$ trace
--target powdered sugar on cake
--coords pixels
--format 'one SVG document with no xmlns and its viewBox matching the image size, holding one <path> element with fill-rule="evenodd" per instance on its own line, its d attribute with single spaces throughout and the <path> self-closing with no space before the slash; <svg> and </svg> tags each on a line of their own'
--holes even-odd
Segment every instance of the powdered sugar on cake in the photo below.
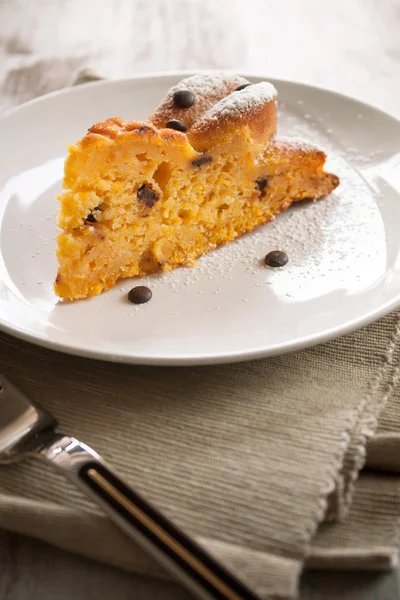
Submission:
<svg viewBox="0 0 400 600">
<path fill-rule="evenodd" d="M 263 106 L 267 103 L 276 100 L 277 92 L 275 88 L 271 83 L 265 82 L 250 85 L 240 91 L 236 91 L 218 102 L 207 111 L 205 113 L 202 118 L 203 121 L 217 120 L 221 118 L 239 118 L 253 109 Z"/>
<path fill-rule="evenodd" d="M 288 149 L 292 149 L 301 152 L 308 152 L 314 150 L 318 146 L 307 141 L 299 137 L 293 137 L 281 136 L 280 134 L 278 139 L 280 144 L 284 146 Z"/>
<path fill-rule="evenodd" d="M 166 97 L 172 97 L 175 91 L 185 89 L 191 91 L 196 95 L 196 99 L 198 100 L 203 96 L 210 98 L 220 96 L 221 90 L 230 87 L 237 87 L 241 85 L 250 83 L 245 78 L 233 73 L 223 71 L 214 73 L 210 71 L 209 73 L 203 73 L 186 78 L 170 89 L 170 90 Z"/>
<path fill-rule="evenodd" d="M 177 119 L 182 121 L 188 130 L 194 123 L 200 119 L 205 112 L 222 98 L 230 94 L 238 87 L 249 83 L 244 77 L 230 72 L 210 72 L 198 74 L 184 79 L 170 89 L 167 94 L 164 100 L 150 117 L 150 121 L 158 127 L 165 127 L 166 123 L 171 119 Z M 187 108 L 183 108 L 176 105 L 174 101 L 174 93 L 185 91 L 191 92 L 194 96 L 194 101 L 193 105 Z"/>
</svg>

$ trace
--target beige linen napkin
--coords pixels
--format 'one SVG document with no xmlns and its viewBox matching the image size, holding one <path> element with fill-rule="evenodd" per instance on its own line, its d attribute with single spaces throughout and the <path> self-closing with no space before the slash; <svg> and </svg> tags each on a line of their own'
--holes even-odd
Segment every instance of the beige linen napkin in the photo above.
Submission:
<svg viewBox="0 0 400 600">
<path fill-rule="evenodd" d="M 326 511 L 328 498 L 340 478 L 353 481 L 363 458 L 366 439 L 376 426 L 378 415 L 393 390 L 399 360 L 398 315 L 393 314 L 361 331 L 313 349 L 279 357 L 236 365 L 195 368 L 152 368 L 105 364 L 55 353 L 2 336 L 2 369 L 26 391 L 59 417 L 63 428 L 97 448 L 130 483 L 227 564 L 236 570 L 263 597 L 289 597 L 295 594 L 299 573 L 308 555 L 313 566 L 341 565 L 349 558 L 351 566 L 388 567 L 394 564 L 396 555 L 396 491 L 383 479 L 374 486 L 364 479 L 352 519 L 340 525 L 327 523 L 311 543 Z M 93 506 L 55 472 L 39 462 L 1 468 L 0 526 L 40 537 L 61 546 L 127 568 L 153 573 L 158 569 L 104 520 Z M 371 506 L 377 519 L 370 524 L 368 535 L 356 524 L 370 521 Z M 342 493 L 343 485 L 336 491 L 342 505 L 351 497 Z"/>
<path fill-rule="evenodd" d="M 383 473 L 364 474 L 356 481 L 365 460 L 365 446 L 377 427 L 390 433 L 397 423 L 395 390 L 400 354 L 399 313 L 394 313 L 363 330 L 324 345 L 289 355 L 236 365 L 194 368 L 151 368 L 109 364 L 58 354 L 1 335 L 1 370 L 58 417 L 64 430 L 89 443 L 108 459 L 126 480 L 240 575 L 262 598 L 287 598 L 295 596 L 299 574 L 306 560 L 314 567 L 390 568 L 397 561 L 397 529 L 399 492 L 396 478 Z M 0 527 L 41 538 L 56 545 L 128 569 L 165 577 L 156 564 L 117 531 L 76 489 L 45 465 L 34 461 L 0 469 Z M 26 77 L 15 78 L 6 98 L 26 98 Z M 35 73 L 43 79 L 46 64 Z M 385 468 L 385 449 L 381 455 L 381 469 Z M 342 524 L 334 521 L 344 516 Z"/>
<path fill-rule="evenodd" d="M 356 483 L 355 495 L 348 516 L 340 523 L 326 523 L 322 524 L 312 542 L 306 565 L 313 568 L 382 569 L 398 566 L 399 554 L 400 479 L 398 475 L 400 471 L 400 386 L 396 385 L 398 377 L 398 361 L 396 357 L 398 347 L 392 356 L 392 369 L 388 388 L 392 390 L 380 415 L 376 432 L 367 442 L 366 466 L 368 470 L 361 474 Z M 395 327 L 395 333 L 398 328 L 398 323 Z"/>
</svg>

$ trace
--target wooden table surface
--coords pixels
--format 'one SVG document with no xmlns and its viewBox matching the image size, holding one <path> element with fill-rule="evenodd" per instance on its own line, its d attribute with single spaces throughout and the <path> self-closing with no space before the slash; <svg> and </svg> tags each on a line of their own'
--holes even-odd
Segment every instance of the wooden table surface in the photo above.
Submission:
<svg viewBox="0 0 400 600">
<path fill-rule="evenodd" d="M 400 0 L 267 0 L 103 0 L 0 0 L 0 107 L 6 107 L 71 83 L 74 71 L 86 66 L 95 67 L 106 75 L 116 77 L 149 71 L 201 68 L 234 68 L 317 84 L 352 95 L 381 107 L 400 117 Z M 190 597 L 180 586 L 152 580 L 119 571 L 67 553 L 39 542 L 0 531 L 0 600 L 62 600 L 66 599 L 85 600 L 103 598 L 149 600 L 184 600 Z M 398 573 L 305 573 L 301 587 L 301 599 L 318 599 L 393 600 L 400 597 Z M 49 76 L 44 81 L 35 75 L 46 68 Z"/>
</svg>

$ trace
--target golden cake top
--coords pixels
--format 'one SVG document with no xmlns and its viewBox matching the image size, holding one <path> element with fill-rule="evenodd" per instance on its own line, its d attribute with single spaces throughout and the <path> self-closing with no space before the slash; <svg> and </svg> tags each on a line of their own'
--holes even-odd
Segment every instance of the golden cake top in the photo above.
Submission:
<svg viewBox="0 0 400 600">
<path fill-rule="evenodd" d="M 112 139 L 131 131 L 144 138 L 160 135 L 164 141 L 170 140 L 172 145 L 181 143 L 191 145 L 196 152 L 203 152 L 230 141 L 246 129 L 253 142 L 267 142 L 276 131 L 276 102 L 277 92 L 272 84 L 265 82 L 251 84 L 244 78 L 238 75 L 223 72 L 219 73 L 205 73 L 186 78 L 169 90 L 165 98 L 147 122 L 130 121 L 126 122 L 118 116 L 94 125 L 88 132 L 85 142 L 93 141 L 92 133 Z"/>
<path fill-rule="evenodd" d="M 267 142 L 276 131 L 276 102 L 277 92 L 273 85 L 267 82 L 262 82 L 255 84 L 250 84 L 240 90 L 235 91 L 221 99 L 207 110 L 189 130 L 188 135 L 190 143 L 200 152 L 230 140 L 239 130 L 247 127 L 252 138 L 257 142 Z"/>
<path fill-rule="evenodd" d="M 227 72 L 212 72 L 198 74 L 184 79 L 170 89 L 161 103 L 151 116 L 149 120 L 158 128 L 163 128 L 171 120 L 178 120 L 183 122 L 187 130 L 211 107 L 220 100 L 230 94 L 239 87 L 250 84 L 246 79 L 238 75 Z"/>
<path fill-rule="evenodd" d="M 242 77 L 228 72 L 201 73 L 184 79 L 170 89 L 163 101 L 150 117 L 149 121 L 158 127 L 166 127 L 187 133 L 190 142 L 197 151 L 205 151 L 230 139 L 246 126 L 254 141 L 265 142 L 276 132 L 276 90 L 272 84 L 265 82 L 252 84 Z"/>
</svg>

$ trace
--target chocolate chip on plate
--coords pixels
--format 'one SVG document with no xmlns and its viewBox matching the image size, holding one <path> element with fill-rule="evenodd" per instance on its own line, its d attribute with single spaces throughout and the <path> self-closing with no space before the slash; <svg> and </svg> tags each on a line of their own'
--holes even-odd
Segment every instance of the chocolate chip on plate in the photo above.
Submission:
<svg viewBox="0 0 400 600">
<path fill-rule="evenodd" d="M 185 124 L 181 121 L 177 119 L 170 119 L 166 124 L 166 128 L 170 128 L 178 131 L 185 132 L 187 131 L 187 128 Z"/>
<path fill-rule="evenodd" d="M 268 177 L 260 177 L 258 178 L 257 179 L 255 183 L 259 191 L 263 191 L 267 185 L 268 183 Z"/>
<path fill-rule="evenodd" d="M 157 200 L 159 199 L 159 195 L 150 185 L 145 183 L 138 188 L 137 194 L 138 198 L 145 203 L 147 207 L 152 208 Z"/>
<path fill-rule="evenodd" d="M 189 108 L 194 104 L 195 100 L 195 95 L 191 91 L 187 90 L 179 90 L 174 92 L 173 96 L 173 100 L 176 106 L 180 108 Z"/>
<path fill-rule="evenodd" d="M 152 297 L 152 291 L 148 287 L 144 286 L 137 286 L 133 288 L 128 292 L 128 299 L 131 303 L 136 304 L 140 304 L 147 303 Z"/>
<path fill-rule="evenodd" d="M 240 91 L 251 85 L 250 83 L 246 83 L 246 84 L 239 85 L 234 91 Z"/>
<path fill-rule="evenodd" d="M 286 253 L 279 250 L 275 250 L 268 253 L 265 257 L 264 261 L 266 265 L 273 268 L 277 268 L 285 266 L 288 262 L 288 257 Z"/>
</svg>

